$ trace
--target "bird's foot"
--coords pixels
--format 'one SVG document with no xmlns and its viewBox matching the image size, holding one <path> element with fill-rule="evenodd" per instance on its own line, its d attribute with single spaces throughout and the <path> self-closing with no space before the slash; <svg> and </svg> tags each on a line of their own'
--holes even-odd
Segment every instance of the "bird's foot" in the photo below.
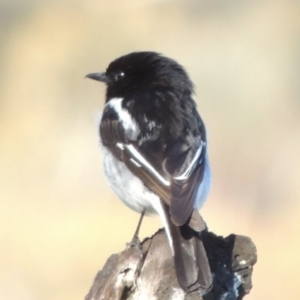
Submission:
<svg viewBox="0 0 300 300">
<path fill-rule="evenodd" d="M 140 240 L 138 236 L 134 236 L 131 241 L 131 242 L 126 243 L 127 248 L 134 247 L 138 247 L 140 250 L 142 247 L 142 245 Z"/>
</svg>

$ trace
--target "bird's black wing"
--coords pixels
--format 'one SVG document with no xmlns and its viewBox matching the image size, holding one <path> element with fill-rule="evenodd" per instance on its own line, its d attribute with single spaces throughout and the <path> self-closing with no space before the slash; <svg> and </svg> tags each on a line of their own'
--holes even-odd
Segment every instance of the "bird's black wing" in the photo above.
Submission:
<svg viewBox="0 0 300 300">
<path fill-rule="evenodd" d="M 170 188 L 170 176 L 165 172 L 161 172 L 158 168 L 158 161 L 163 159 L 161 151 L 151 151 L 147 146 L 148 152 L 140 146 L 136 139 L 129 139 L 117 115 L 114 115 L 106 108 L 103 113 L 100 125 L 100 135 L 102 144 L 110 150 L 116 158 L 123 162 L 130 171 L 136 176 L 151 190 L 155 193 L 169 206 L 171 197 Z M 147 153 L 152 153 L 150 157 Z M 151 145 L 155 148 L 157 147 Z"/>
<path fill-rule="evenodd" d="M 171 174 L 170 189 L 171 193 L 170 208 L 170 214 L 175 225 L 180 226 L 184 225 L 191 216 L 194 208 L 197 197 L 199 197 L 198 192 L 200 186 L 203 180 L 205 165 L 205 161 L 206 143 L 202 136 L 199 135 L 195 137 L 189 137 L 185 142 L 179 143 L 173 147 L 165 163 L 165 167 L 169 174 Z"/>
</svg>

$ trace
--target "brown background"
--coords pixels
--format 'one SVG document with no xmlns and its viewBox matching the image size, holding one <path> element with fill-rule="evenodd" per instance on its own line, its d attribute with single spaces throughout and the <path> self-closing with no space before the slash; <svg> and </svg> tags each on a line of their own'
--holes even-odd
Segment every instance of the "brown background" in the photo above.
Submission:
<svg viewBox="0 0 300 300">
<path fill-rule="evenodd" d="M 124 1 L 49 0 L 41 1 L 1 0 L 0 5 L 0 220 L 0 299 L 44 300 L 83 299 L 89 288 L 96 273 L 110 254 L 122 250 L 132 236 L 139 216 L 127 208 L 112 194 L 103 176 L 97 132 L 97 117 L 104 104 L 104 87 L 97 83 L 83 78 L 87 73 L 104 70 L 109 62 L 119 56 L 135 50 L 154 50 L 174 58 L 186 67 L 196 86 L 198 108 L 207 125 L 214 180 L 212 192 L 202 212 L 211 230 L 221 235 L 235 233 L 251 236 L 258 249 L 258 259 L 253 278 L 254 288 L 248 299 L 299 299 L 300 257 L 299 253 L 300 239 L 299 201 L 300 191 L 300 99 L 299 80 L 300 70 L 300 5 L 298 1 L 286 0 L 260 1 L 232 0 Z M 143 225 L 141 238 L 154 233 L 161 225 L 157 218 L 147 218 Z"/>
</svg>

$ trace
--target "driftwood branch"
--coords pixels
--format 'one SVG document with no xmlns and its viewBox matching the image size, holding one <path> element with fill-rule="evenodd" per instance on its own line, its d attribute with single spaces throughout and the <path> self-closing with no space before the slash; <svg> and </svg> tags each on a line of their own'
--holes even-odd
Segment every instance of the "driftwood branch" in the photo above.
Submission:
<svg viewBox="0 0 300 300">
<path fill-rule="evenodd" d="M 85 300 L 146 300 L 156 299 L 163 300 L 167 299 L 206 300 L 240 300 L 245 295 L 249 293 L 252 287 L 251 278 L 253 266 L 256 262 L 257 258 L 255 246 L 249 237 L 232 234 L 225 238 L 217 236 L 210 232 L 204 232 L 202 236 L 204 245 L 207 252 L 211 270 L 213 274 L 213 289 L 207 294 L 202 296 L 197 292 L 193 292 L 187 295 L 182 291 L 177 282 L 174 268 L 172 255 L 165 234 L 164 230 L 160 230 L 150 238 L 146 238 L 139 246 L 128 246 L 123 252 L 111 255 L 102 270 L 98 272 L 93 284 Z"/>
</svg>

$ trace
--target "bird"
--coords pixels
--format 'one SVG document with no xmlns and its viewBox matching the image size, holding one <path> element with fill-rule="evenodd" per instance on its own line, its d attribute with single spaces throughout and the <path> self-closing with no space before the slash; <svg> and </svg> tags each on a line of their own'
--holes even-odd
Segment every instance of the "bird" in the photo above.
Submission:
<svg viewBox="0 0 300 300">
<path fill-rule="evenodd" d="M 211 186 L 211 170 L 207 150 L 207 141 L 205 125 L 198 112 L 194 98 L 194 86 L 183 66 L 172 59 L 152 51 L 138 51 L 121 56 L 110 63 L 105 72 L 88 73 L 85 77 L 105 83 L 106 87 L 105 104 L 100 122 L 99 131 L 102 151 L 104 172 L 112 189 L 125 205 L 142 215 L 134 237 L 137 237 L 140 224 L 144 215 L 158 214 L 164 226 L 166 234 L 173 256 L 176 275 L 180 287 L 187 293 L 198 290 L 204 295 L 212 288 L 212 275 L 207 256 L 203 243 L 203 233 L 206 229 L 206 224 L 198 211 L 206 200 Z"/>
</svg>

